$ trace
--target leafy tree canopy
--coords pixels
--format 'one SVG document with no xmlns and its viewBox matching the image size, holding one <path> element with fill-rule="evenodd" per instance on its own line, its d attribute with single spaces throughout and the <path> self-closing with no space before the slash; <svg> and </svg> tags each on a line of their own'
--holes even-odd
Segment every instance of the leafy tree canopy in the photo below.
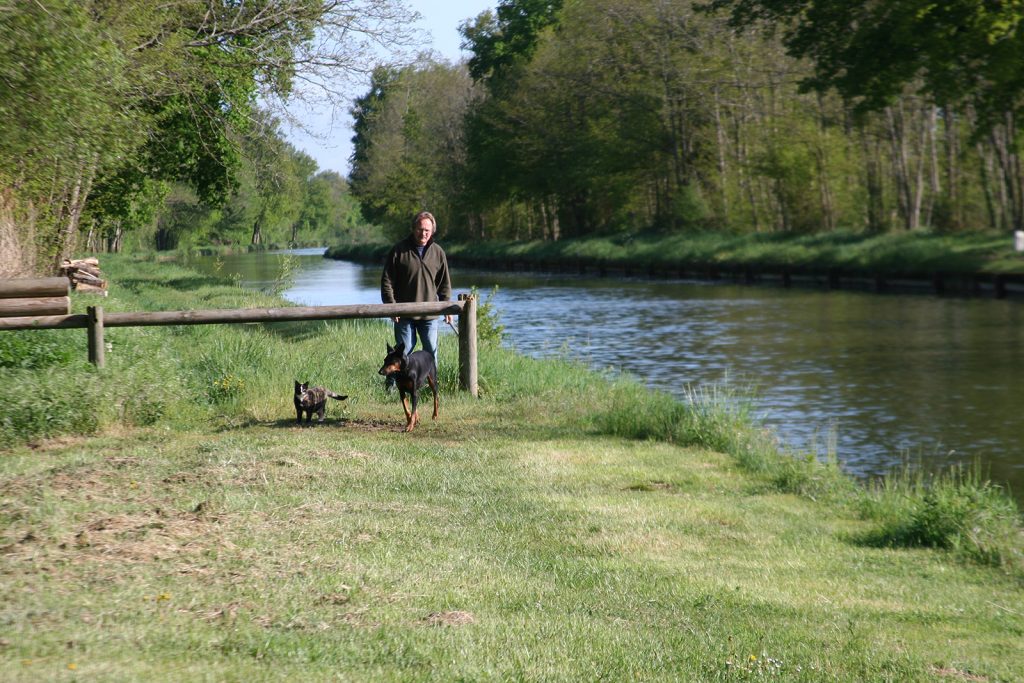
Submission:
<svg viewBox="0 0 1024 683">
<path fill-rule="evenodd" d="M 37 0 L 0 4 L 0 182 L 0 190 L 12 190 L 11 200 L 24 221 L 33 216 L 46 259 L 58 263 L 75 248 L 80 228 L 87 226 L 89 234 L 138 227 L 138 221 L 151 220 L 172 185 L 185 184 L 206 204 L 223 206 L 240 187 L 244 140 L 262 134 L 252 124 L 260 118 L 260 107 L 275 108 L 297 95 L 333 97 L 349 75 L 364 72 L 373 61 L 373 49 L 401 44 L 408 36 L 408 10 L 397 0 L 182 0 Z M 284 187 L 273 174 L 260 176 L 260 188 L 274 194 Z M 294 212 L 287 201 L 279 207 L 267 205 L 265 215 L 281 217 Z M 298 165 L 293 172 L 307 175 Z"/>
<path fill-rule="evenodd" d="M 469 61 L 469 73 L 476 81 L 488 81 L 493 89 L 503 83 L 516 67 L 526 62 L 534 53 L 541 31 L 556 23 L 563 0 L 502 0 L 497 4 L 496 14 L 487 11 L 478 16 L 475 22 L 467 22 L 459 27 L 464 39 L 461 47 L 472 51 L 473 55 Z"/>
<path fill-rule="evenodd" d="M 822 90 L 834 86 L 843 96 L 856 101 L 860 110 L 877 110 L 892 102 L 907 86 L 918 89 L 942 105 L 964 102 L 972 103 L 989 124 L 1010 107 L 1019 112 L 1024 90 L 1024 34 L 1021 23 L 1024 18 L 1024 4 L 1016 1 L 964 0 L 888 0 L 881 2 L 866 0 L 713 0 L 710 6 L 730 8 L 735 26 L 747 26 L 761 21 L 784 26 L 785 43 L 794 56 L 813 60 L 815 74 L 804 82 L 807 87 Z"/>
</svg>

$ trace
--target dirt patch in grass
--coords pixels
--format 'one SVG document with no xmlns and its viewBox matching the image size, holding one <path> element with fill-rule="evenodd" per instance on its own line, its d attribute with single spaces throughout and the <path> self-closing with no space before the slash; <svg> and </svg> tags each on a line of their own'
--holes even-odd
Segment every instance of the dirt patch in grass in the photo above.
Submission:
<svg viewBox="0 0 1024 683">
<path fill-rule="evenodd" d="M 179 559 L 184 555 L 194 555 L 214 543 L 223 548 L 232 546 L 227 539 L 214 538 L 215 521 L 194 513 L 181 513 L 169 514 L 156 510 L 147 514 L 129 514 L 101 516 L 87 523 L 63 540 L 58 546 L 61 550 L 80 555 L 88 555 L 91 560 L 102 562 L 119 562 L 129 564 Z"/>
<path fill-rule="evenodd" d="M 205 479 L 199 473 L 192 471 L 182 471 L 171 474 L 165 477 L 161 480 L 163 484 L 187 486 L 194 484 Z"/>
<path fill-rule="evenodd" d="M 651 481 L 636 484 L 626 487 L 626 491 L 645 492 L 653 492 L 658 491 L 669 492 L 678 490 L 677 486 L 668 482 L 662 481 Z"/>
<path fill-rule="evenodd" d="M 982 683 L 989 680 L 987 677 L 973 674 L 953 668 L 945 667 L 930 667 L 931 674 L 944 678 Z"/>
<path fill-rule="evenodd" d="M 405 427 L 405 419 L 399 411 L 399 415 L 393 419 L 361 418 L 351 420 L 349 424 L 350 428 L 358 431 L 371 433 L 403 431 Z M 421 411 L 421 422 L 424 414 Z"/>
<path fill-rule="evenodd" d="M 30 450 L 44 452 L 49 451 L 62 450 L 69 447 L 79 446 L 89 441 L 93 437 L 83 436 L 59 436 L 31 441 L 25 444 Z"/>
<path fill-rule="evenodd" d="M 84 467 L 63 471 L 55 471 L 46 483 L 48 488 L 54 493 L 61 497 L 69 497 L 84 491 L 88 491 L 90 495 L 94 496 L 98 495 L 107 496 L 112 493 L 112 489 L 121 483 L 116 484 L 105 478 L 102 473 L 93 468 Z"/>
<path fill-rule="evenodd" d="M 154 506 L 150 511 L 120 514 L 92 512 L 87 520 L 54 535 L 29 528 L 18 529 L 15 537 L 8 535 L 9 542 L 0 548 L 0 552 L 11 565 L 20 565 L 23 572 L 31 567 L 37 570 L 49 561 L 87 563 L 94 566 L 108 564 L 127 565 L 171 561 L 187 564 L 188 559 L 198 556 L 204 549 L 215 546 L 220 549 L 231 549 L 233 544 L 219 533 L 220 518 L 198 512 L 169 512 Z"/>
<path fill-rule="evenodd" d="M 251 611 L 253 605 L 238 601 L 234 601 L 220 606 L 212 606 L 204 609 L 196 610 L 191 610 L 183 609 L 179 611 L 193 614 L 204 621 L 213 622 L 233 621 L 238 615 L 239 611 Z"/>
<path fill-rule="evenodd" d="M 372 456 L 364 452 L 358 451 L 341 451 L 322 449 L 315 449 L 304 453 L 312 458 L 333 460 L 344 459 L 362 460 L 371 458 Z"/>
<path fill-rule="evenodd" d="M 360 608 L 360 609 L 349 611 L 339 616 L 339 621 L 344 625 L 355 628 L 377 628 L 381 626 L 381 622 L 369 618 L 369 608 Z"/>
<path fill-rule="evenodd" d="M 434 612 L 425 617 L 423 621 L 428 625 L 433 626 L 461 626 L 476 623 L 475 617 L 469 612 L 455 610 L 453 611 Z"/>
</svg>

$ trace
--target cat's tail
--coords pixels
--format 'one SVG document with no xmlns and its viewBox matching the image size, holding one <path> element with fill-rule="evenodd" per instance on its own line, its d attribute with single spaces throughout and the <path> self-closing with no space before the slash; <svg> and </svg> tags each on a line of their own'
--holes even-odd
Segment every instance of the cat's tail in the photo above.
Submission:
<svg viewBox="0 0 1024 683">
<path fill-rule="evenodd" d="M 333 392 L 329 390 L 325 390 L 326 395 L 337 400 L 345 400 L 349 397 L 346 395 L 340 395 Z"/>
</svg>

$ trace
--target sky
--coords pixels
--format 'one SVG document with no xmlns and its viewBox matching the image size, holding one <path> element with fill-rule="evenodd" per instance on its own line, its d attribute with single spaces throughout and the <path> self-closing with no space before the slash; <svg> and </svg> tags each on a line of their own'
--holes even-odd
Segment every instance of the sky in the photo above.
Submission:
<svg viewBox="0 0 1024 683">
<path fill-rule="evenodd" d="M 334 170 L 345 176 L 349 171 L 348 160 L 352 150 L 350 139 L 352 135 L 351 122 L 347 107 L 333 112 L 326 108 L 316 111 L 300 104 L 291 111 L 315 134 L 309 135 L 299 129 L 285 127 L 286 136 L 290 143 L 315 159 L 321 170 Z M 498 0 L 405 0 L 405 4 L 423 16 L 416 26 L 423 31 L 426 39 L 422 44 L 423 49 L 431 48 L 449 61 L 456 61 L 467 55 L 460 50 L 461 37 L 458 32 L 458 25 L 464 20 L 475 17 L 484 10 L 495 8 Z M 363 94 L 369 85 L 356 86 L 355 96 Z"/>
</svg>

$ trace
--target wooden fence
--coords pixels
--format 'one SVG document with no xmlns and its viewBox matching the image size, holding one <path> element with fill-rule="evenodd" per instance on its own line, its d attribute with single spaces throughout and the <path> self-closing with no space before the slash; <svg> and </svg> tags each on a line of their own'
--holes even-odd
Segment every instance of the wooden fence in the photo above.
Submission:
<svg viewBox="0 0 1024 683">
<path fill-rule="evenodd" d="M 86 314 L 69 314 L 68 283 L 67 278 L 39 278 L 32 280 L 0 281 L 0 330 L 55 329 L 83 328 L 87 330 L 89 361 L 101 368 L 105 365 L 104 328 L 111 327 L 251 323 L 437 315 L 458 315 L 459 370 L 460 388 L 478 396 L 476 296 L 460 295 L 459 301 L 441 302 L 297 307 L 108 313 L 98 306 L 88 306 Z M 63 297 L 53 295 L 63 286 Z"/>
</svg>

